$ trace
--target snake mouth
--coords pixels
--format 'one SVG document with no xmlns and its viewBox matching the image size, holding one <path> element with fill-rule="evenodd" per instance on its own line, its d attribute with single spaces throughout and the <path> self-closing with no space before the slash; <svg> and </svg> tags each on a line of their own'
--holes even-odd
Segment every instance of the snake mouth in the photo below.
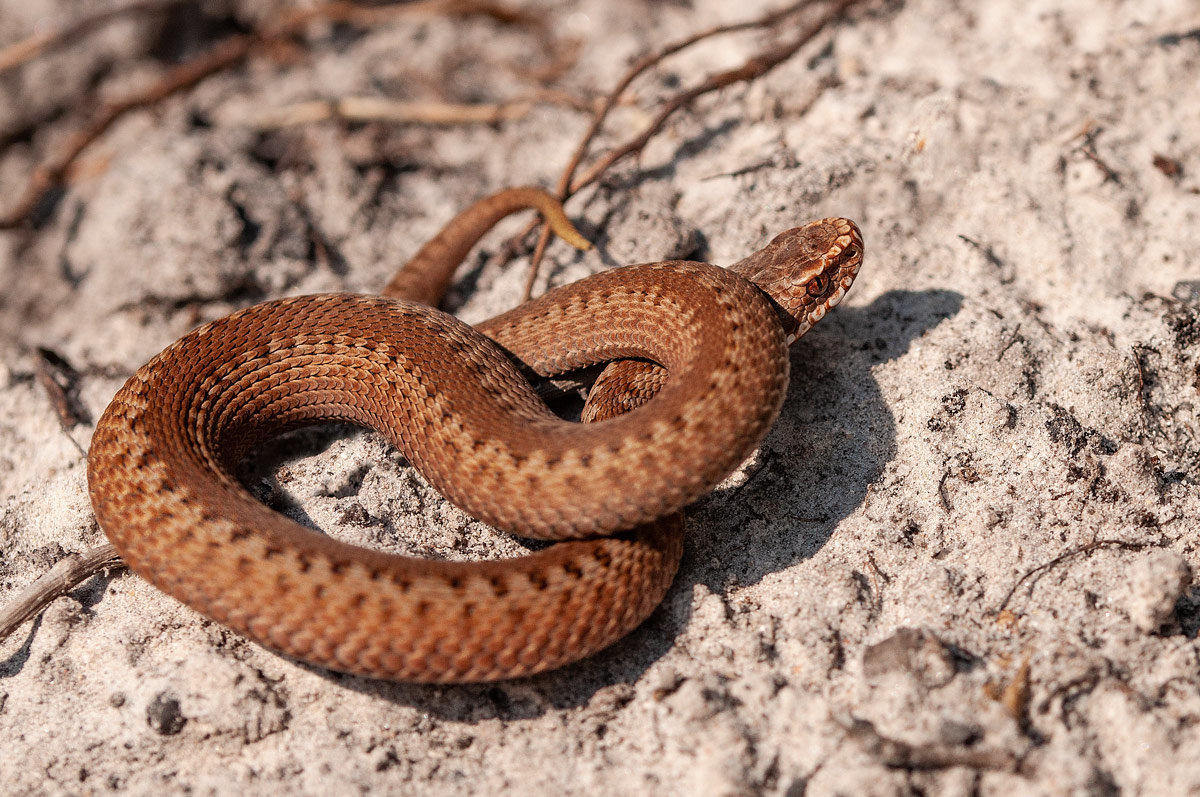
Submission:
<svg viewBox="0 0 1200 797">
<path fill-rule="evenodd" d="M 828 218 L 809 225 L 833 231 L 833 234 L 817 264 L 808 270 L 808 277 L 804 282 L 804 290 L 795 303 L 796 309 L 793 314 L 798 326 L 786 337 L 790 346 L 843 300 L 861 269 L 864 248 L 860 230 L 854 222 L 844 218 Z"/>
</svg>

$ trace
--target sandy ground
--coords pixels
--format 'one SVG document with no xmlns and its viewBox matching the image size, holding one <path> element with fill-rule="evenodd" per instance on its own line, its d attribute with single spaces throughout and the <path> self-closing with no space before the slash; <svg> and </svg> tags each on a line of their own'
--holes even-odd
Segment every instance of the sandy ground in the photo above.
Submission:
<svg viewBox="0 0 1200 797">
<path fill-rule="evenodd" d="M 685 561 L 664 605 L 629 638 L 586 662 L 524 681 L 460 688 L 413 687 L 339 676 L 276 656 L 208 621 L 124 571 L 93 578 L 0 644 L 0 791 L 7 794 L 178 793 L 680 794 L 737 795 L 1200 794 L 1200 591 L 1195 584 L 1200 505 L 1200 10 L 1189 0 L 916 1 L 872 6 L 752 86 L 730 87 L 676 118 L 640 158 L 567 206 L 599 248 L 582 256 L 557 243 L 542 288 L 621 263 L 685 256 L 728 264 L 805 219 L 836 214 L 857 219 L 867 240 L 867 263 L 848 300 L 793 349 L 791 394 L 765 446 L 722 488 L 690 509 Z M 252 114 L 296 101 L 352 95 L 490 102 L 527 94 L 546 57 L 538 32 L 481 19 L 435 19 L 374 27 L 314 26 L 306 50 L 260 58 L 119 124 L 86 155 L 86 168 L 36 230 L 0 234 L 0 604 L 65 554 L 102 542 L 86 496 L 84 455 L 94 421 L 123 380 L 149 357 L 195 324 L 267 297 L 327 290 L 372 291 L 459 207 L 504 185 L 554 182 L 588 118 L 571 108 L 548 104 L 511 123 L 453 129 L 317 124 L 262 134 L 243 124 Z M 516 555 L 526 548 L 447 507 L 377 436 L 332 430 L 275 446 L 255 483 L 269 501 L 341 538 L 390 550 L 459 558 Z M 201 50 L 223 28 L 183 14 L 185 37 L 147 22 L 124 22 L 0 79 L 0 183 L 11 201 L 38 155 L 60 142 L 93 83 L 112 94 L 154 78 L 168 58 Z M 586 2 L 540 6 L 553 37 L 582 39 L 578 60 L 553 87 L 585 97 L 610 87 L 631 58 L 704 26 L 761 13 L 767 3 Z M 483 319 L 517 301 L 525 271 L 498 267 L 499 232 L 475 256 L 449 306 L 469 321 Z M 741 34 L 682 55 L 637 88 L 641 109 L 712 70 L 740 64 L 763 40 Z M 88 421 L 64 432 L 34 374 L 35 348 L 51 348 L 77 367 Z M 84 2 L 0 2 L 0 43 L 79 15 Z M 631 107 L 615 118 L 606 144 L 625 139 L 649 117 Z"/>
</svg>

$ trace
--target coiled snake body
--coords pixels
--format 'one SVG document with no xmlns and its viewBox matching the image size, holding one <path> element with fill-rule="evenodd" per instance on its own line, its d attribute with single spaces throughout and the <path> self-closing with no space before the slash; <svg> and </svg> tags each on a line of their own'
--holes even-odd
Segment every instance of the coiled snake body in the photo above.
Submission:
<svg viewBox="0 0 1200 797">
<path fill-rule="evenodd" d="M 392 282 L 385 293 L 409 299 L 333 294 L 289 298 L 253 306 L 190 332 L 133 374 L 99 421 L 89 454 L 89 490 L 100 525 L 133 570 L 189 606 L 273 649 L 336 670 L 395 680 L 454 682 L 496 680 L 551 669 L 603 648 L 638 625 L 661 600 L 674 575 L 683 546 L 679 509 L 711 489 L 755 448 L 780 410 L 787 382 L 787 346 L 840 299 L 858 271 L 863 244 L 853 223 L 831 218 L 789 231 L 730 270 L 681 260 L 615 269 L 556 290 L 474 328 L 419 302 L 436 302 L 466 251 L 495 221 L 518 207 L 539 206 L 564 238 L 574 232 L 556 204 L 531 189 L 515 189 L 487 199 L 455 218 Z M 336 419 L 379 429 L 450 501 L 486 523 L 526 537 L 569 540 L 520 559 L 486 562 L 423 561 L 357 548 L 305 528 L 259 504 L 232 473 L 256 443 L 290 428 Z M 538 397 L 527 376 L 551 377 L 616 360 L 598 381 L 581 424 L 559 419 Z"/>
</svg>

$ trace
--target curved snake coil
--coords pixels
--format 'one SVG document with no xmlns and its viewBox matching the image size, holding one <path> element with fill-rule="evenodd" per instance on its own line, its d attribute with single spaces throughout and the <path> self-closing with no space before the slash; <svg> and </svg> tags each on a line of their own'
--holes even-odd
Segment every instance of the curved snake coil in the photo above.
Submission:
<svg viewBox="0 0 1200 797">
<path fill-rule="evenodd" d="M 89 491 L 100 525 L 132 570 L 187 605 L 275 650 L 336 670 L 395 680 L 450 682 L 497 680 L 554 668 L 604 648 L 639 624 L 661 600 L 674 575 L 683 546 L 679 509 L 707 492 L 754 450 L 778 413 L 787 385 L 787 346 L 845 295 L 861 263 L 862 242 L 853 222 L 830 218 L 788 232 L 730 269 L 680 260 L 614 269 L 566 286 L 474 328 L 415 300 L 347 294 L 301 296 L 252 306 L 189 332 L 133 374 L 99 420 L 88 458 Z M 325 421 L 347 421 L 377 429 L 448 499 L 473 516 L 516 535 L 566 541 L 524 558 L 491 562 L 429 561 L 390 555 L 341 543 L 289 520 L 257 502 L 233 474 L 236 464 L 260 442 L 291 428 Z M 515 189 L 484 200 L 452 221 L 390 284 L 387 293 L 436 302 L 466 250 L 498 219 L 519 207 L 538 206 L 567 237 L 574 232 L 553 199 L 531 189 Z M 540 400 L 526 375 L 550 377 L 617 360 L 601 378 L 581 424 L 559 419 Z"/>
</svg>

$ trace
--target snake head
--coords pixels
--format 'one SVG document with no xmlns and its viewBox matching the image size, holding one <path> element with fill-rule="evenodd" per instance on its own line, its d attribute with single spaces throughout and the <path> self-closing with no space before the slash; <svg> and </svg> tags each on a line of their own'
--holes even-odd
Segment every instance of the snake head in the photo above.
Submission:
<svg viewBox="0 0 1200 797">
<path fill-rule="evenodd" d="M 772 298 L 784 324 L 789 345 L 804 334 L 832 308 L 838 304 L 851 286 L 860 268 L 864 247 L 860 231 L 854 222 L 843 218 L 826 218 L 785 231 L 774 238 L 767 246 L 733 265 L 730 269 L 753 281 Z"/>
</svg>

